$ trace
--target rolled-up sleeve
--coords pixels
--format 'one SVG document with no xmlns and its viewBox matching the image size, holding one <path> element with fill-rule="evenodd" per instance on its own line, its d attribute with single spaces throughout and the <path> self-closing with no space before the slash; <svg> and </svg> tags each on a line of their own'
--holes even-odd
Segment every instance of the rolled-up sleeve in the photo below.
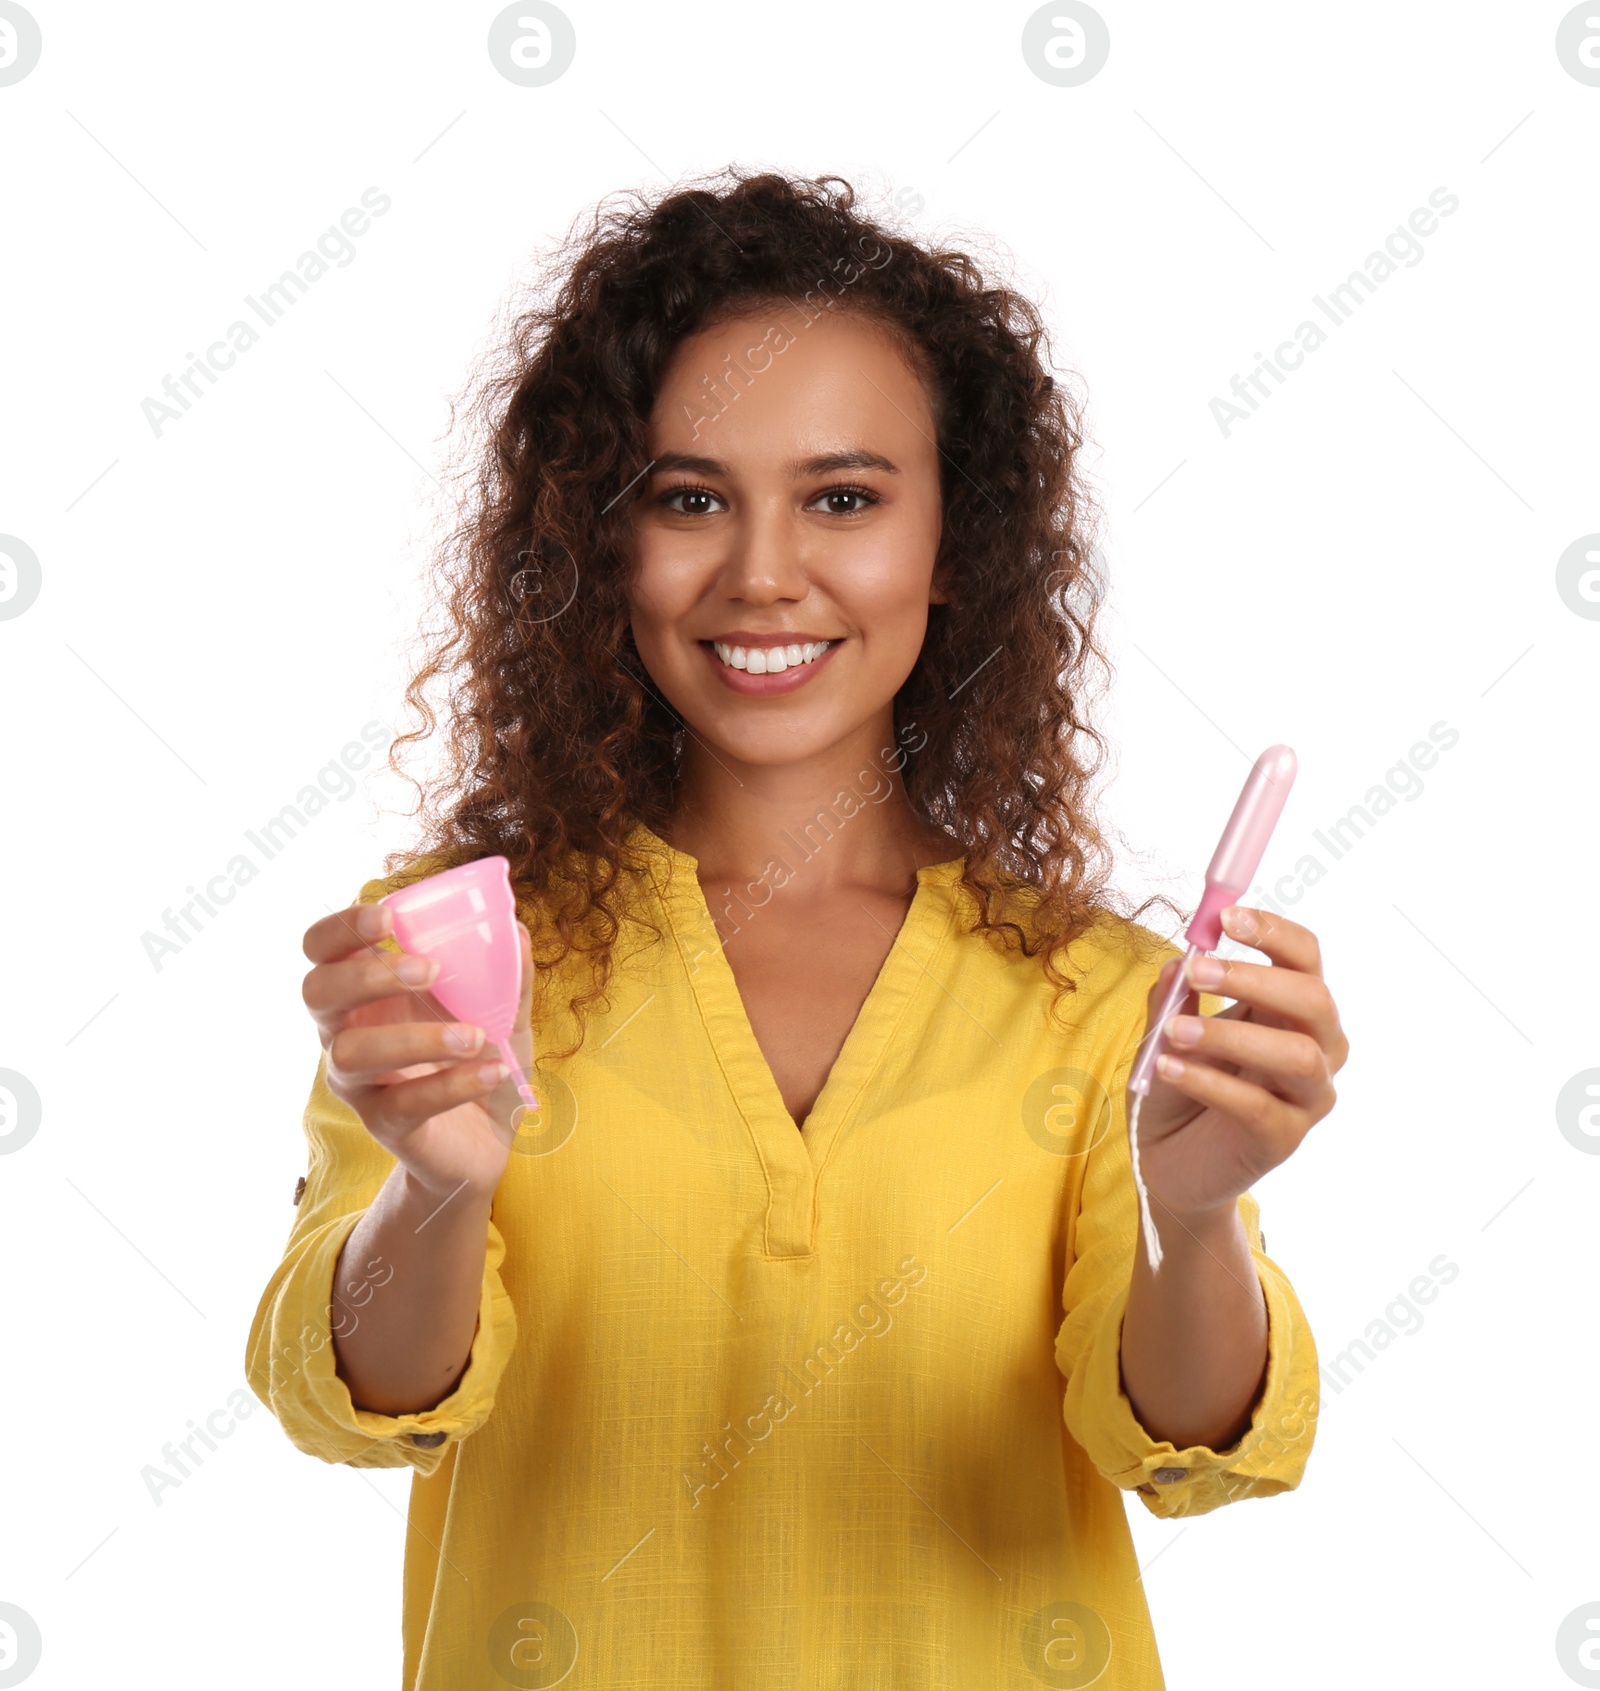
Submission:
<svg viewBox="0 0 1600 1691">
<path fill-rule="evenodd" d="M 359 1467 L 412 1467 L 426 1476 L 439 1467 L 451 1445 L 478 1429 L 487 1419 L 517 1335 L 514 1309 L 499 1274 L 506 1243 L 492 1219 L 486 1221 L 486 1252 L 476 1329 L 467 1368 L 451 1394 L 429 1410 L 392 1416 L 357 1408 L 336 1368 L 333 1338 L 353 1332 L 368 1301 L 381 1297 L 393 1268 L 377 1259 L 364 1263 L 345 1262 L 337 1295 L 333 1278 L 342 1248 L 395 1166 L 395 1159 L 374 1141 L 353 1109 L 327 1089 L 326 1054 L 322 1054 L 303 1121 L 309 1156 L 308 1174 L 284 1254 L 260 1298 L 247 1339 L 246 1373 L 249 1386 L 270 1409 L 295 1447 L 324 1461 Z M 383 883 L 368 883 L 360 901 L 383 889 Z"/>
<path fill-rule="evenodd" d="M 1267 1374 L 1248 1429 L 1234 1445 L 1220 1452 L 1204 1446 L 1182 1447 L 1152 1438 L 1140 1423 L 1121 1383 L 1121 1336 L 1138 1236 L 1138 1207 L 1127 1142 L 1126 1083 L 1143 1025 L 1142 1019 L 1108 1088 L 1114 1112 L 1107 1132 L 1086 1156 L 1078 1213 L 1069 1226 L 1069 1249 L 1055 1359 L 1067 1382 L 1063 1409 L 1068 1429 L 1099 1472 L 1119 1487 L 1136 1492 L 1150 1513 L 1165 1518 L 1203 1514 L 1240 1498 L 1278 1494 L 1299 1485 L 1313 1441 L 1320 1399 L 1317 1357 L 1308 1321 L 1286 1275 L 1264 1252 L 1257 1200 L 1247 1192 L 1237 1202 L 1265 1299 L 1269 1330 Z M 1199 1002 L 1202 1014 L 1212 1014 L 1224 1001 L 1206 993 Z"/>
</svg>

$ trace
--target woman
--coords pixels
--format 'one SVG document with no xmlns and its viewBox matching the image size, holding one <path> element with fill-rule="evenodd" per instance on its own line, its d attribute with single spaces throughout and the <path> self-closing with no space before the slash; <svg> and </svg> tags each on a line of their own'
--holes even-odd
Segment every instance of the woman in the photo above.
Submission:
<svg viewBox="0 0 1600 1691">
<path fill-rule="evenodd" d="M 1037 313 L 958 253 L 932 253 L 862 218 L 844 184 L 737 176 L 596 218 L 543 303 L 523 316 L 484 403 L 491 428 L 474 510 L 458 537 L 447 626 L 407 695 L 433 727 L 424 684 L 449 672 L 453 765 L 432 792 L 424 846 L 306 933 L 305 999 L 324 1047 L 305 1120 L 311 1162 L 288 1248 L 252 1324 L 248 1378 L 299 1447 L 332 1462 L 414 1468 L 405 1574 L 404 1686 L 805 1687 L 1160 1686 L 1163 1682 L 1120 1492 L 1167 1518 L 1297 1485 L 1317 1413 L 1316 1352 L 1291 1285 L 1264 1253 L 1251 1186 L 1328 1112 L 1347 1049 L 1309 931 L 1265 912 L 1231 911 L 1227 929 L 1271 961 L 1209 965 L 1188 1005 L 1140 1122 L 1143 1171 L 1166 1257 L 1147 1269 L 1126 1143 L 1125 1080 L 1177 950 L 1114 906 L 1087 790 L 1102 742 L 1084 714 L 1097 599 L 1077 412 L 1047 373 Z M 495 852 L 508 858 L 524 924 L 519 1062 L 535 1069 L 539 1113 L 521 1111 L 513 1078 L 426 993 L 432 965 L 399 955 L 377 897 L 423 875 Z"/>
</svg>

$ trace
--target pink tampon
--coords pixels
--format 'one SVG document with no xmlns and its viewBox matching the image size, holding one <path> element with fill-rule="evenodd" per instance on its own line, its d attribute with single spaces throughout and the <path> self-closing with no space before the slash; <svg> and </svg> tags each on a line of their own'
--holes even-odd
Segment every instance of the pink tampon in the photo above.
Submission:
<svg viewBox="0 0 1600 1691">
<path fill-rule="evenodd" d="M 1296 755 L 1288 745 L 1276 744 L 1260 755 L 1247 778 L 1207 870 L 1204 894 L 1184 936 L 1187 948 L 1136 1057 L 1127 1086 L 1135 1098 L 1129 1120 L 1130 1152 L 1147 1246 L 1147 1256 L 1153 1272 L 1163 1257 L 1140 1170 L 1137 1126 L 1140 1104 L 1151 1088 L 1164 1028 L 1193 987 L 1186 974 L 1192 957 L 1214 951 L 1222 938 L 1221 911 L 1238 900 L 1254 879 L 1297 772 Z"/>
<path fill-rule="evenodd" d="M 506 857 L 494 855 L 463 864 L 406 886 L 379 899 L 391 912 L 395 939 L 403 951 L 429 957 L 440 969 L 427 990 L 453 1017 L 482 1029 L 515 1078 L 519 1095 L 530 1110 L 538 1110 L 538 1100 L 508 1044 L 520 1002 L 520 949 L 516 932 L 516 909 Z"/>
</svg>

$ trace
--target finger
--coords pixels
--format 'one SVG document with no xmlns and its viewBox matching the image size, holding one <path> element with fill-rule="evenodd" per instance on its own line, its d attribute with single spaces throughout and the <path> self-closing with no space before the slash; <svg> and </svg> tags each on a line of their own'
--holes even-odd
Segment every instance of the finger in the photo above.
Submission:
<svg viewBox="0 0 1600 1691">
<path fill-rule="evenodd" d="M 303 954 L 314 963 L 332 962 L 351 955 L 388 936 L 392 931 L 392 921 L 387 906 L 374 903 L 354 905 L 318 920 L 307 929 L 303 938 Z"/>
<path fill-rule="evenodd" d="M 1236 1124 L 1255 1154 L 1250 1160 L 1257 1165 L 1256 1178 L 1288 1157 L 1296 1149 L 1316 1119 L 1305 1108 L 1274 1095 L 1264 1087 L 1201 1063 L 1186 1061 L 1165 1053 L 1158 1061 L 1158 1072 L 1169 1085 Z"/>
<path fill-rule="evenodd" d="M 1178 1016 L 1167 1025 L 1167 1043 L 1181 1059 L 1233 1064 L 1236 1069 L 1248 1069 L 1273 1091 L 1292 1102 L 1308 1108 L 1314 1106 L 1330 1087 L 1331 1071 L 1327 1053 L 1310 1034 L 1221 1016 L 1212 1017 Z"/>
<path fill-rule="evenodd" d="M 1223 928 L 1230 938 L 1263 952 L 1274 962 L 1290 969 L 1321 978 L 1322 960 L 1317 938 L 1311 930 L 1282 916 L 1252 907 L 1229 905 L 1222 913 Z"/>
<path fill-rule="evenodd" d="M 493 1058 L 459 1063 L 424 1077 L 393 1084 L 353 1088 L 344 1096 L 381 1143 L 391 1148 L 432 1118 L 465 1103 L 481 1103 L 506 1080 L 506 1064 Z"/>
<path fill-rule="evenodd" d="M 1301 972 L 1290 966 L 1251 963 L 1229 958 L 1195 957 L 1190 966 L 1190 975 L 1215 976 L 1196 983 L 1206 991 L 1239 1002 L 1268 1020 L 1309 1033 L 1331 1052 L 1342 1040 L 1337 1008 L 1326 984 L 1319 975 Z M 1221 1013 L 1231 1019 L 1243 1019 L 1243 1012 L 1235 1009 Z"/>
<path fill-rule="evenodd" d="M 469 1024 L 410 1021 L 384 1025 L 356 1025 L 337 1030 L 328 1044 L 327 1069 L 328 1081 L 350 1089 L 380 1084 L 385 1077 L 419 1064 L 458 1064 L 481 1053 L 485 1038 L 483 1029 Z"/>
<path fill-rule="evenodd" d="M 353 1009 L 378 1000 L 419 991 L 436 979 L 439 965 L 425 957 L 396 953 L 384 953 L 368 949 L 352 958 L 319 965 L 307 973 L 302 983 L 302 998 L 312 1014 Z"/>
</svg>

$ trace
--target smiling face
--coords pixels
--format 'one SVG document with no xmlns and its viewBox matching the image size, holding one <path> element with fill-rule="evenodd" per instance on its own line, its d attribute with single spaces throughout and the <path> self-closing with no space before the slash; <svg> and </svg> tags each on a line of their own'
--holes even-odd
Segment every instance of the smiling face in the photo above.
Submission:
<svg viewBox="0 0 1600 1691">
<path fill-rule="evenodd" d="M 857 316 L 832 310 L 806 323 L 790 307 L 748 314 L 684 340 L 665 375 L 650 421 L 651 476 L 634 512 L 635 567 L 629 593 L 634 639 L 652 680 L 699 741 L 723 758 L 753 765 L 797 764 L 892 733 L 892 702 L 921 651 L 930 603 L 945 599 L 932 583 L 941 525 L 939 462 L 929 398 L 920 380 L 884 330 Z"/>
</svg>

